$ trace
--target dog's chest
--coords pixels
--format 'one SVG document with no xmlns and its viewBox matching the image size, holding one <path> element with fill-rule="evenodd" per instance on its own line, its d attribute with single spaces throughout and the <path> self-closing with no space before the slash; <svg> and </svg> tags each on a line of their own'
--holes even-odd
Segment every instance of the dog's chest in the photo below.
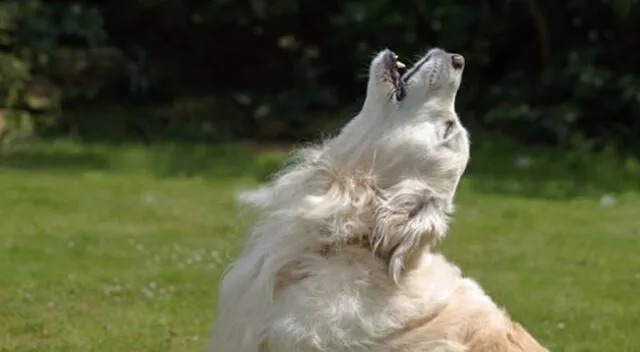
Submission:
<svg viewBox="0 0 640 352">
<path fill-rule="evenodd" d="M 428 313 L 446 298 L 437 287 L 439 281 L 434 281 L 432 285 L 423 283 L 419 289 L 424 292 L 410 292 L 400 289 L 391 282 L 384 263 L 372 256 L 370 251 L 351 249 L 344 252 L 324 258 L 318 257 L 304 264 L 309 274 L 300 276 L 300 271 L 296 270 L 296 275 L 303 278 L 299 281 L 282 288 L 277 296 L 269 314 L 267 334 L 270 338 L 268 344 L 272 351 L 284 352 L 315 351 L 358 351 L 358 346 L 369 346 L 403 326 L 407 321 Z"/>
</svg>

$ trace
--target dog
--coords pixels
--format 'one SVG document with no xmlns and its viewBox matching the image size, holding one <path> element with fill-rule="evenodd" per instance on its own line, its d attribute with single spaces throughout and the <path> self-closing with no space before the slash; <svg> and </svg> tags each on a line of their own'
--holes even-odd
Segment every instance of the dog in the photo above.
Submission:
<svg viewBox="0 0 640 352">
<path fill-rule="evenodd" d="M 259 217 L 248 238 L 242 253 L 226 270 L 220 283 L 217 314 L 207 352 L 417 352 L 548 351 L 493 301 L 474 280 L 463 276 L 458 268 L 432 249 L 447 233 L 457 187 L 469 161 L 470 139 L 455 110 L 455 102 L 465 66 L 464 56 L 434 47 L 402 75 L 396 53 L 388 49 L 378 52 L 370 63 L 365 100 L 360 112 L 333 138 L 299 150 L 290 164 L 260 189 L 240 193 L 239 201 L 256 209 Z"/>
</svg>

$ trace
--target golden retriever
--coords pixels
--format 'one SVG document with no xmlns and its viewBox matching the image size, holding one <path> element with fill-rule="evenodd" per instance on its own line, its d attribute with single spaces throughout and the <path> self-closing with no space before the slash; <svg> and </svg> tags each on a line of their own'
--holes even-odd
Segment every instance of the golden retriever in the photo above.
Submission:
<svg viewBox="0 0 640 352">
<path fill-rule="evenodd" d="M 548 351 L 491 300 L 476 282 L 463 276 L 458 268 L 431 249 L 446 235 L 457 186 L 469 160 L 469 136 L 455 112 L 455 101 L 466 62 L 461 55 L 434 48 L 401 76 L 396 54 L 385 49 L 372 58 L 363 108 L 338 135 L 315 146 L 301 149 L 292 163 L 264 187 L 240 194 L 240 201 L 259 210 L 259 220 L 252 229 L 242 254 L 227 268 L 220 285 L 217 317 L 207 352 L 329 352 L 366 351 L 372 352 L 499 351 Z"/>
</svg>

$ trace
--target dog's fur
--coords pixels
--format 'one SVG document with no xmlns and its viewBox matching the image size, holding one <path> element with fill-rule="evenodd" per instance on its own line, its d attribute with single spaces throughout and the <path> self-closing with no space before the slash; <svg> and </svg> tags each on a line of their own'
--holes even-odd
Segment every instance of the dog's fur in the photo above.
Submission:
<svg viewBox="0 0 640 352">
<path fill-rule="evenodd" d="M 381 51 L 371 62 L 365 102 L 360 113 L 334 138 L 320 145 L 301 150 L 294 162 L 270 183 L 258 190 L 242 194 L 239 200 L 260 209 L 260 220 L 252 230 L 243 253 L 227 270 L 220 286 L 218 312 L 208 352 L 318 352 L 367 351 L 375 352 L 482 351 L 546 351 L 519 325 L 511 320 L 483 291 L 473 280 L 462 276 L 459 269 L 430 249 L 446 234 L 456 188 L 469 159 L 469 138 L 453 107 L 462 76 L 464 60 L 441 49 L 432 49 L 401 78 L 395 67 L 395 54 L 388 50 Z"/>
</svg>

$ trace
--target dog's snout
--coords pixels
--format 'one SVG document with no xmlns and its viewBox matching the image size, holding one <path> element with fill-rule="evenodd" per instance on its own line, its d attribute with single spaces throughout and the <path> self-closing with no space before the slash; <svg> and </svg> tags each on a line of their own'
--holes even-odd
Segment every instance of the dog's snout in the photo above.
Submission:
<svg viewBox="0 0 640 352">
<path fill-rule="evenodd" d="M 452 54 L 451 57 L 452 64 L 455 69 L 460 69 L 464 67 L 465 61 L 464 57 L 462 55 L 458 54 Z"/>
</svg>

